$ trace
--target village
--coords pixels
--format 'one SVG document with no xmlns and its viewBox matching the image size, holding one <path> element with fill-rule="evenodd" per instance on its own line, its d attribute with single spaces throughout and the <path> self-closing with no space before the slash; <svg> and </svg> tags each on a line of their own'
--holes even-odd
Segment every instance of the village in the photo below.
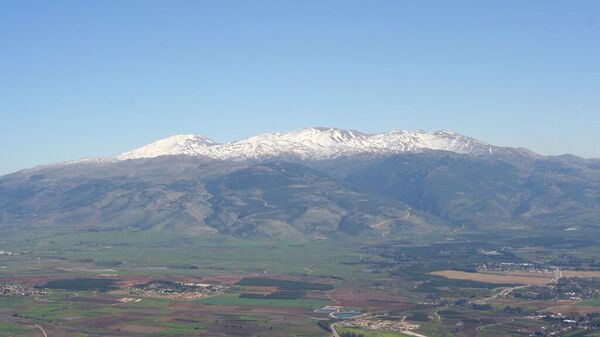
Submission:
<svg viewBox="0 0 600 337">
<path fill-rule="evenodd" d="M 154 280 L 146 283 L 137 285 L 129 289 L 131 294 L 146 297 L 156 297 L 176 299 L 185 299 L 189 300 L 202 298 L 219 294 L 227 290 L 230 287 L 220 284 L 191 283 L 168 281 Z"/>
<path fill-rule="evenodd" d="M 1 250 L 0 251 L 0 256 L 15 256 L 20 254 L 18 253 L 9 251 Z"/>
<path fill-rule="evenodd" d="M 548 326 L 542 328 L 542 331 L 538 331 L 530 336 L 535 337 L 542 337 L 561 336 L 573 330 L 582 329 L 586 331 L 600 330 L 600 313 L 592 313 L 585 315 L 578 315 L 576 314 L 566 315 L 558 313 L 554 314 L 540 315 L 535 318 L 542 320 L 548 323 Z"/>
<path fill-rule="evenodd" d="M 420 325 L 406 321 L 406 317 L 392 319 L 387 316 L 373 316 L 371 317 L 360 317 L 355 319 L 343 321 L 336 323 L 332 326 L 333 329 L 337 328 L 348 328 L 368 330 L 380 332 L 396 332 L 405 335 L 420 337 L 426 337 L 414 331 L 420 328 Z M 343 334 L 339 336 L 345 336 Z"/>
<path fill-rule="evenodd" d="M 552 268 L 537 264 L 531 263 L 522 263 L 504 262 L 499 263 L 482 263 L 477 266 L 477 272 L 521 272 L 544 273 L 549 273 L 554 272 Z"/>
<path fill-rule="evenodd" d="M 0 296 L 28 296 L 45 295 L 48 293 L 48 289 L 35 288 L 26 286 L 19 284 L 4 283 L 0 283 Z"/>
<path fill-rule="evenodd" d="M 386 319 L 376 319 L 379 317 L 375 316 L 370 318 L 360 318 L 343 322 L 339 325 L 348 327 L 379 331 L 385 331 L 400 332 L 416 330 L 420 327 L 418 324 L 407 322 L 405 317 L 396 320 Z"/>
</svg>

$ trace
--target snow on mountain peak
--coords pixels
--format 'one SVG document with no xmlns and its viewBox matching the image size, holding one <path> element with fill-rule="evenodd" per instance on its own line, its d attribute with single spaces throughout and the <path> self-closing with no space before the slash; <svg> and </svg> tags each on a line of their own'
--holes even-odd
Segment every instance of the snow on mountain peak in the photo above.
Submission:
<svg viewBox="0 0 600 337">
<path fill-rule="evenodd" d="M 215 145 L 215 142 L 205 137 L 196 135 L 178 135 L 159 140 L 150 144 L 134 150 L 123 153 L 116 158 L 120 160 L 143 158 L 150 158 L 167 155 L 197 155 L 202 154 L 206 148 Z"/>
<path fill-rule="evenodd" d="M 304 159 L 324 159 L 363 154 L 391 154 L 405 152 L 417 152 L 427 150 L 436 150 L 449 151 L 462 154 L 484 155 L 493 153 L 497 148 L 474 139 L 449 131 L 441 131 L 429 132 L 420 130 L 414 131 L 397 130 L 379 134 L 367 134 L 352 130 L 347 130 L 332 128 L 313 127 L 282 133 L 268 133 L 229 143 L 219 144 L 205 137 L 192 135 L 180 135 L 166 138 L 140 148 L 121 154 L 115 158 L 121 160 L 143 158 L 150 158 L 167 155 L 177 155 L 206 156 L 211 158 L 240 160 L 245 159 L 260 159 L 278 157 L 292 157 Z"/>
</svg>

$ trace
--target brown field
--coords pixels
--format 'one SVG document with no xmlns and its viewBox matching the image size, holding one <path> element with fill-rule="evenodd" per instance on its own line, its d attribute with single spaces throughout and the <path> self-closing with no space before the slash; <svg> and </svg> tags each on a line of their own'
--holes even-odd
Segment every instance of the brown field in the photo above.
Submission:
<svg viewBox="0 0 600 337">
<path fill-rule="evenodd" d="M 495 299 L 493 303 L 501 306 L 505 306 L 507 305 L 515 307 L 518 306 L 525 306 L 536 310 L 545 311 L 549 307 L 554 307 L 566 305 L 571 305 L 574 301 L 556 300 L 529 300 L 517 299 L 510 297 L 499 297 Z"/>
<path fill-rule="evenodd" d="M 276 287 L 260 286 L 246 286 L 245 288 L 245 292 L 251 293 L 270 294 L 276 291 L 277 291 L 278 288 Z"/>
<path fill-rule="evenodd" d="M 567 305 L 563 305 L 561 306 L 557 306 L 548 308 L 545 310 L 555 313 L 574 313 L 582 315 L 585 315 L 591 313 L 600 313 L 600 307 L 596 306 L 585 306 Z"/>
<path fill-rule="evenodd" d="M 119 281 L 117 283 L 118 286 L 124 288 L 129 288 L 139 284 L 143 284 L 152 281 L 153 277 L 143 276 L 118 276 Z"/>
<path fill-rule="evenodd" d="M 165 329 L 163 328 L 152 326 L 140 324 L 121 324 L 113 326 L 113 329 L 119 331 L 136 335 L 142 334 L 159 333 L 163 332 Z"/>
<path fill-rule="evenodd" d="M 257 274 L 251 274 L 249 275 L 237 274 L 235 275 L 222 275 L 208 276 L 203 279 L 206 281 L 211 282 L 216 282 L 228 284 L 232 284 L 237 282 L 244 278 L 249 277 L 257 277 L 261 275 Z"/>
<path fill-rule="evenodd" d="M 329 297 L 337 303 L 334 305 L 339 305 L 347 307 L 370 308 L 397 310 L 402 309 L 408 309 L 414 305 L 406 302 L 406 299 L 396 295 L 391 294 L 383 290 L 373 289 L 364 290 L 359 288 L 349 287 L 345 288 L 337 289 L 331 292 Z"/>
<path fill-rule="evenodd" d="M 329 299 L 328 294 L 327 292 L 321 291 L 306 291 L 306 296 L 305 294 L 304 298 L 317 299 Z"/>
<path fill-rule="evenodd" d="M 444 270 L 442 271 L 433 272 L 430 274 L 441 276 L 452 279 L 469 280 L 491 283 L 500 284 L 508 283 L 530 285 L 541 285 L 549 283 L 553 281 L 553 273 L 475 273 L 450 270 Z"/>
<path fill-rule="evenodd" d="M 591 278 L 600 278 L 600 271 L 577 271 L 563 270 L 565 271 L 561 271 L 563 277 L 572 277 Z"/>
</svg>

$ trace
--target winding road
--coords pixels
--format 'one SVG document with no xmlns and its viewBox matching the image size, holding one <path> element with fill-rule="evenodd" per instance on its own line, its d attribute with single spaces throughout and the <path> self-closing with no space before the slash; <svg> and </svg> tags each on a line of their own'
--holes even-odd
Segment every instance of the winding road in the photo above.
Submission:
<svg viewBox="0 0 600 337">
<path fill-rule="evenodd" d="M 44 337 L 48 337 L 47 333 L 46 332 L 40 325 L 36 324 L 35 327 L 36 328 L 40 330 Z"/>
</svg>

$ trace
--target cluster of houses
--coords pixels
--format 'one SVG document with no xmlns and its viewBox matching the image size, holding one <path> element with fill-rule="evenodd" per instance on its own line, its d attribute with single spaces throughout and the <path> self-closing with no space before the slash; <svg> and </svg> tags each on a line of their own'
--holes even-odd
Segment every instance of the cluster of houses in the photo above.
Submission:
<svg viewBox="0 0 600 337">
<path fill-rule="evenodd" d="M 148 297 L 186 298 L 184 299 L 190 299 L 201 298 L 221 293 L 228 289 L 227 286 L 220 284 L 213 284 L 191 283 L 178 282 L 154 280 L 150 282 L 136 286 L 130 290 L 131 293 Z"/>
<path fill-rule="evenodd" d="M 477 266 L 477 271 L 482 272 L 492 271 L 501 272 L 552 272 L 553 270 L 534 263 L 520 263 L 502 262 L 500 263 L 482 263 Z"/>
<path fill-rule="evenodd" d="M 559 313 L 557 314 L 539 315 L 536 317 L 549 323 L 548 326 L 542 328 L 542 331 L 538 331 L 530 336 L 534 337 L 564 336 L 565 334 L 575 330 L 600 330 L 600 314 L 590 314 L 582 316 L 578 315 L 572 315 L 568 316 Z"/>
<path fill-rule="evenodd" d="M 2 250 L 0 250 L 0 256 L 12 256 L 19 255 L 19 254 L 14 252 Z"/>
<path fill-rule="evenodd" d="M 46 289 L 34 288 L 18 284 L 0 283 L 0 296 L 29 296 L 44 295 L 48 292 Z"/>
<path fill-rule="evenodd" d="M 340 322 L 340 326 L 344 326 L 352 328 L 357 328 L 378 331 L 399 332 L 404 333 L 407 331 L 412 331 L 417 329 L 420 327 L 418 324 L 410 323 L 403 318 L 395 320 L 387 319 L 360 319 L 349 321 Z"/>
</svg>

